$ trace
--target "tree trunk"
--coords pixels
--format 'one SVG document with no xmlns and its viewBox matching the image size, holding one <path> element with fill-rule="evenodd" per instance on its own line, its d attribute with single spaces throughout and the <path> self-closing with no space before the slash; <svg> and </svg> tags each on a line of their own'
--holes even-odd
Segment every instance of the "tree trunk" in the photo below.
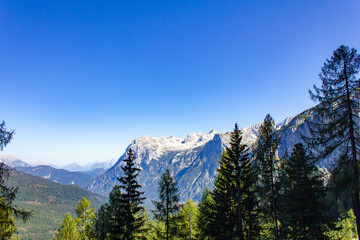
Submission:
<svg viewBox="0 0 360 240">
<path fill-rule="evenodd" d="M 278 240 L 278 228 L 277 217 L 277 213 L 275 199 L 275 189 L 274 178 L 273 174 L 274 164 L 273 159 L 271 159 L 271 182 L 272 200 L 273 212 L 274 216 L 275 230 L 275 239 Z"/>
<path fill-rule="evenodd" d="M 355 141 L 354 124 L 353 120 L 351 104 L 350 99 L 350 94 L 349 87 L 348 78 L 346 70 L 346 65 L 344 62 L 344 72 L 346 85 L 347 97 L 347 104 L 349 119 L 349 129 L 351 145 L 352 157 L 353 173 L 354 177 L 353 181 L 354 181 L 352 192 L 352 197 L 354 214 L 356 218 L 357 232 L 359 237 L 360 229 L 360 209 L 359 196 L 360 198 L 359 189 L 359 173 L 357 160 L 356 145 Z"/>
<path fill-rule="evenodd" d="M 240 189 L 240 180 L 239 167 L 236 168 L 238 168 L 237 173 L 237 202 L 238 206 L 237 207 L 238 215 L 239 233 L 239 239 L 242 240 L 244 239 L 243 234 L 242 218 L 241 213 L 241 206 Z M 238 162 L 237 164 L 239 164 Z"/>
</svg>

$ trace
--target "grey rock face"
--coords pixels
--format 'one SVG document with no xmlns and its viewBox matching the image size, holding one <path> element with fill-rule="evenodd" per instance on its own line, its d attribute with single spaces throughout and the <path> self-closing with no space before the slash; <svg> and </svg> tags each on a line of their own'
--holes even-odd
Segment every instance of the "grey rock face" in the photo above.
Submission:
<svg viewBox="0 0 360 240">
<path fill-rule="evenodd" d="M 180 195 L 180 201 L 185 201 L 190 198 L 196 201 L 200 200 L 203 190 L 207 187 L 211 188 L 216 175 L 222 151 L 229 146 L 230 137 L 230 133 L 218 133 L 212 131 L 208 133 L 190 133 L 186 139 L 175 137 L 164 138 L 166 137 L 155 138 L 147 136 L 141 137 L 133 141 L 128 147 L 125 152 L 130 148 L 134 151 L 136 159 L 136 163 L 141 169 L 139 176 L 139 180 L 148 201 L 146 205 L 149 205 L 150 199 L 157 199 L 157 195 L 158 181 L 161 174 L 167 169 L 171 171 L 177 182 Z M 294 145 L 302 141 L 301 135 L 309 135 L 308 122 L 312 110 L 308 110 L 296 116 L 288 118 L 277 125 L 279 136 L 280 134 L 280 146 L 278 151 L 279 157 L 286 153 L 290 154 Z M 86 189 L 106 196 L 117 183 L 118 185 L 117 177 L 121 177 L 123 172 L 121 168 L 122 160 L 127 156 L 123 154 L 112 168 L 92 181 L 92 183 Z M 260 123 L 248 128 L 242 128 L 243 138 L 243 142 L 250 147 L 256 142 Z"/>
</svg>

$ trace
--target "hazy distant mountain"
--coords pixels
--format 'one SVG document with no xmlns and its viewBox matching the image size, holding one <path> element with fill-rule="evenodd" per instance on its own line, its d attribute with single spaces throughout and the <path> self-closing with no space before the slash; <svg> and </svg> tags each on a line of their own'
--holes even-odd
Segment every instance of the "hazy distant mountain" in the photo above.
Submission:
<svg viewBox="0 0 360 240">
<path fill-rule="evenodd" d="M 2 162 L 6 164 L 7 165 L 12 168 L 19 167 L 30 167 L 31 165 L 21 160 L 17 157 L 12 155 L 0 155 L 0 162 Z"/>
<path fill-rule="evenodd" d="M 138 138 L 131 143 L 126 150 L 113 167 L 109 169 L 106 173 L 94 179 L 87 189 L 94 192 L 106 195 L 110 192 L 114 185 L 118 183 L 117 178 L 122 176 L 121 166 L 129 148 L 133 149 L 136 159 L 136 165 L 140 167 L 141 171 L 139 175 L 139 180 L 142 186 L 149 205 L 149 199 L 153 199 L 157 198 L 157 192 L 159 176 L 168 168 L 174 175 L 178 185 L 181 201 L 186 201 L 189 197 L 198 202 L 205 187 L 211 187 L 215 177 L 222 151 L 229 146 L 229 141 L 230 133 L 217 133 L 215 130 L 208 133 L 190 133 L 186 138 L 174 137 L 161 137 L 157 138 L 153 137 L 145 136 Z M 288 118 L 276 125 L 280 135 L 280 143 L 279 154 L 280 156 L 286 153 L 291 153 L 294 144 L 301 142 L 301 134 L 308 134 L 308 127 L 306 118 L 303 117 L 309 113 L 306 111 L 296 116 Z M 248 128 L 242 128 L 244 142 L 250 147 L 257 140 L 260 123 Z"/>
<path fill-rule="evenodd" d="M 73 184 L 84 188 L 84 187 L 88 185 L 89 183 L 95 176 L 89 175 L 85 173 L 81 172 L 71 172 L 63 169 L 59 169 L 44 165 L 38 165 L 40 166 L 30 167 L 15 167 L 16 170 L 29 174 L 47 179 L 51 180 L 52 181 L 57 182 L 62 184 L 71 185 Z"/>
<path fill-rule="evenodd" d="M 115 158 L 107 161 L 98 161 L 86 164 L 85 166 L 80 165 L 76 163 L 72 163 L 67 165 L 63 167 L 58 167 L 69 171 L 74 171 L 91 172 L 97 169 L 102 169 L 106 170 L 113 166 L 116 162 Z"/>
</svg>

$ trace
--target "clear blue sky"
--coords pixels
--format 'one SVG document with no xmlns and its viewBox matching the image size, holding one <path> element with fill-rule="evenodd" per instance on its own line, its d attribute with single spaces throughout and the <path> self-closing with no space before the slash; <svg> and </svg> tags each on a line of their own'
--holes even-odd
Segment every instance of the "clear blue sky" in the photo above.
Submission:
<svg viewBox="0 0 360 240">
<path fill-rule="evenodd" d="M 343 44 L 360 49 L 360 1 L 311 0 L 287 1 L 185 1 L 88 1 L 29 1 L 1 0 L 0 5 L 0 71 L 1 95 L 0 120 L 5 120 L 9 129 L 16 129 L 16 134 L 12 142 L 1 154 L 13 154 L 28 162 L 39 161 L 62 165 L 72 162 L 83 164 L 90 161 L 118 158 L 133 139 L 144 135 L 157 136 L 186 136 L 188 132 L 211 131 L 225 132 L 231 130 L 236 120 L 240 126 L 249 126 L 262 121 L 268 112 L 279 122 L 314 105 L 309 98 L 307 90 L 314 84 L 319 84 L 318 74 L 323 63 L 339 45 Z"/>
</svg>

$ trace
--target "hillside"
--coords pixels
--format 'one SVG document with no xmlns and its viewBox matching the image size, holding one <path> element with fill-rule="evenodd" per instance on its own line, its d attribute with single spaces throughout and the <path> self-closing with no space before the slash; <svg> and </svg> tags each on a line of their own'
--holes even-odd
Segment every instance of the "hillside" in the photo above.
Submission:
<svg viewBox="0 0 360 240">
<path fill-rule="evenodd" d="M 32 210 L 33 214 L 31 218 L 26 224 L 21 221 L 17 221 L 18 231 L 18 235 L 23 239 L 35 239 L 39 240 L 44 239 L 50 239 L 58 228 L 63 218 L 67 212 L 71 212 L 74 217 L 74 209 L 79 200 L 85 197 L 92 203 L 92 207 L 98 207 L 107 200 L 103 197 L 92 193 L 74 185 L 64 185 L 39 177 L 16 171 L 13 171 L 12 177 L 10 178 L 8 182 L 10 186 L 19 186 L 19 190 L 14 204 L 21 208 L 28 210 Z"/>
</svg>

